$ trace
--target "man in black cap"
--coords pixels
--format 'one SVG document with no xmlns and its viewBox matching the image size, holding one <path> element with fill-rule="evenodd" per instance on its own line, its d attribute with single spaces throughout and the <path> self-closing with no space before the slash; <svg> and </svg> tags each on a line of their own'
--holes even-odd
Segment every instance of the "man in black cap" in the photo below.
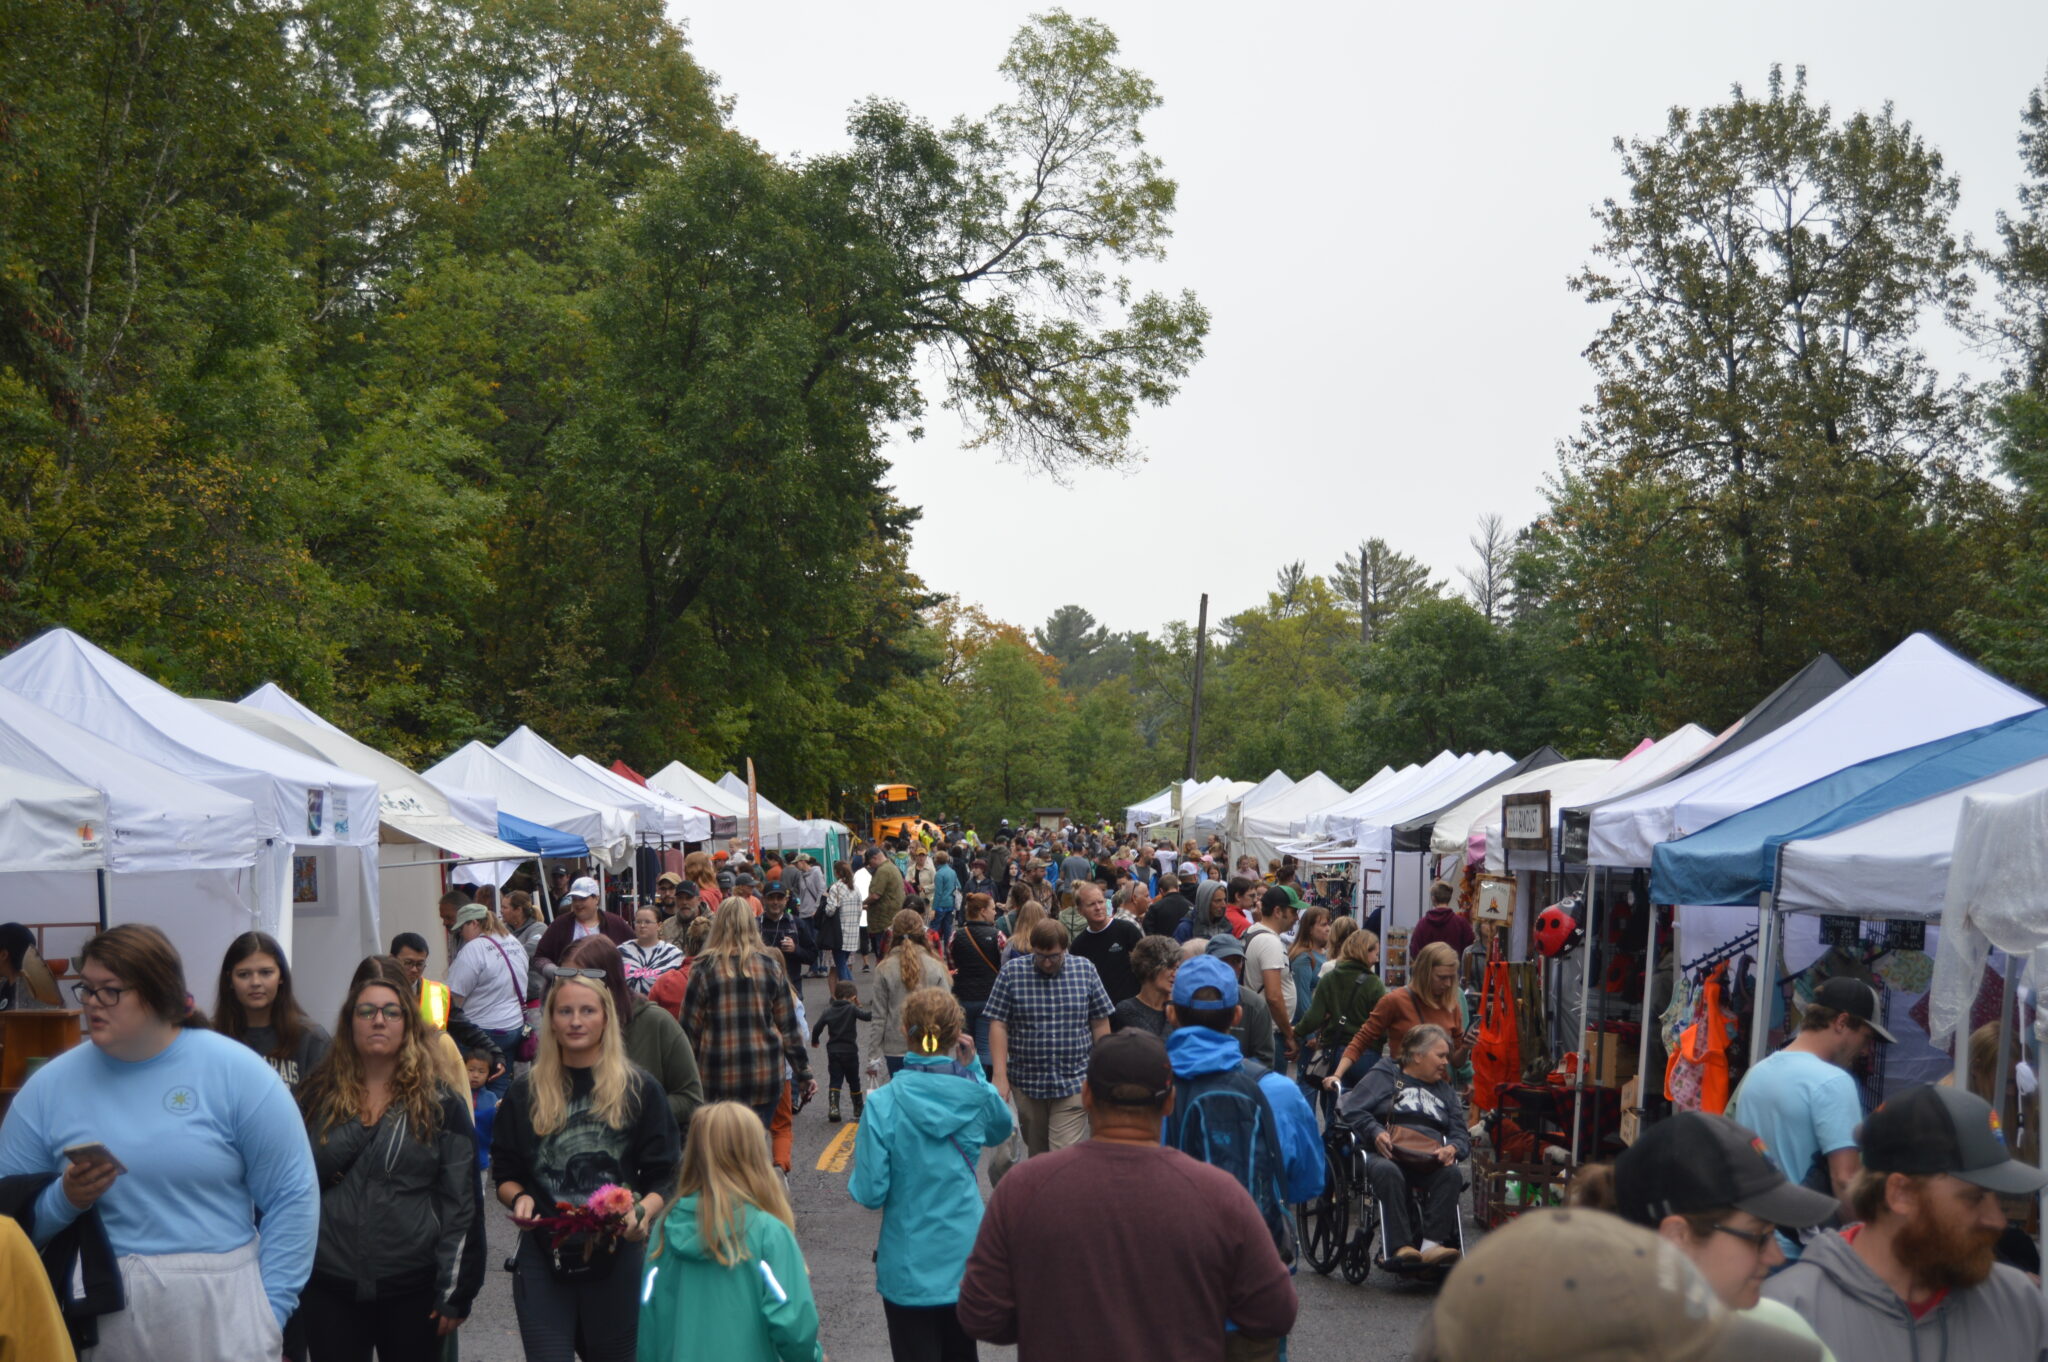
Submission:
<svg viewBox="0 0 2048 1362">
<path fill-rule="evenodd" d="M 1292 1329 L 1298 1304 L 1292 1282 L 1252 1199 L 1233 1176 L 1161 1144 L 1162 1123 L 1172 1104 L 1174 1078 L 1163 1042 L 1147 1031 L 1131 1030 L 1098 1038 L 1092 1050 L 1081 1098 L 1091 1121 L 1091 1139 L 1016 1165 L 994 1189 L 961 1282 L 956 1311 L 961 1326 L 977 1340 L 1017 1345 L 1019 1362 L 1070 1362 L 1079 1358 L 1115 1358 L 1122 1362 L 1224 1362 L 1227 1320 L 1248 1339 L 1276 1339 Z M 1087 1245 L 1087 1270 L 1075 1271 L 1075 1245 Z"/>
<path fill-rule="evenodd" d="M 1863 1163 L 1850 1192 L 1859 1223 L 1812 1241 L 1801 1261 L 1765 1283 L 1764 1296 L 1783 1303 L 1808 1320 L 1831 1350 L 1847 1362 L 1913 1362 L 1916 1358 L 2048 1360 L 2048 1310 L 2040 1290 L 2018 1271 L 1994 1261 L 1994 1247 L 2006 1224 L 1999 1195 L 2032 1195 L 2048 1182 L 2048 1174 L 2011 1158 L 1996 1114 L 1984 1100 L 1958 1088 L 1920 1086 L 1898 1093 L 1872 1114 L 1859 1133 Z"/>
<path fill-rule="evenodd" d="M 1800 1032 L 1785 1048 L 1750 1068 L 1728 1106 L 1726 1116 L 1760 1135 L 1768 1155 L 1791 1181 L 1834 1196 L 1846 1206 L 1849 1189 L 1860 1166 L 1854 1133 L 1863 1108 L 1851 1070 L 1875 1043 L 1895 1040 L 1879 1017 L 1880 1000 L 1869 984 L 1840 975 L 1819 985 L 1800 1017 Z M 1797 1258 L 1802 1250 L 1799 1240 L 1780 1235 L 1787 1257 Z"/>
</svg>

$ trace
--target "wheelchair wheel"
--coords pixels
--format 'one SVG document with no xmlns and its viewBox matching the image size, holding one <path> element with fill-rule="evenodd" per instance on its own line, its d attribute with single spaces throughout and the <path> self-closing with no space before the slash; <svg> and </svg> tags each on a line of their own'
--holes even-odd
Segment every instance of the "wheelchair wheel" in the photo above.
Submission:
<svg viewBox="0 0 2048 1362">
<path fill-rule="evenodd" d="M 1365 1178 L 1363 1157 L 1355 1152 L 1349 1158 L 1347 1213 L 1350 1233 L 1344 1246 L 1341 1265 L 1343 1279 L 1352 1286 L 1363 1284 L 1369 1276 L 1379 1232 L 1377 1208 Z"/>
<path fill-rule="evenodd" d="M 1321 1275 L 1328 1275 L 1337 1267 L 1347 1241 L 1347 1210 L 1349 1202 L 1347 1155 L 1333 1140 L 1328 1146 L 1328 1174 L 1325 1187 L 1317 1197 L 1296 1207 L 1297 1227 L 1302 1256 L 1311 1268 Z"/>
</svg>

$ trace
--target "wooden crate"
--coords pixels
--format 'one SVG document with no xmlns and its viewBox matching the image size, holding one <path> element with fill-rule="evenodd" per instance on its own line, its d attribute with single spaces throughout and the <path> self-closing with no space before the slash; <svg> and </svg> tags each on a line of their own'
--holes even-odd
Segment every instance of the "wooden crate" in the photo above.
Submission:
<svg viewBox="0 0 2048 1362">
<path fill-rule="evenodd" d="M 1496 1162 L 1476 1152 L 1472 1161 L 1474 1219 L 1482 1230 L 1494 1229 L 1525 1211 L 1564 1204 L 1571 1170 L 1548 1162 Z"/>
</svg>

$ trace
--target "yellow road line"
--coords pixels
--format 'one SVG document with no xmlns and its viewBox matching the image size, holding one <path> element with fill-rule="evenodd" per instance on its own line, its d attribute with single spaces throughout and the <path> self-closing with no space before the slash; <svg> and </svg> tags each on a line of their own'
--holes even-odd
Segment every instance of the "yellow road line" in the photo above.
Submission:
<svg viewBox="0 0 2048 1362">
<path fill-rule="evenodd" d="M 846 1171 L 853 1154 L 858 1122 L 849 1122 L 841 1128 L 828 1143 L 822 1152 L 816 1166 L 818 1171 L 837 1173 Z"/>
</svg>

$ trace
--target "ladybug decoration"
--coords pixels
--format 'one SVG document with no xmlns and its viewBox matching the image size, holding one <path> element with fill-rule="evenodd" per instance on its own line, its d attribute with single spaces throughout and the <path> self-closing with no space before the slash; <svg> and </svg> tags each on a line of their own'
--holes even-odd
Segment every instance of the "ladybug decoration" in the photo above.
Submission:
<svg viewBox="0 0 2048 1362">
<path fill-rule="evenodd" d="M 1535 924 L 1535 939 L 1544 957 L 1557 958 L 1568 954 L 1583 943 L 1585 936 L 1584 928 L 1571 911 L 1576 901 L 1568 901 L 1546 907 L 1538 914 Z"/>
</svg>

